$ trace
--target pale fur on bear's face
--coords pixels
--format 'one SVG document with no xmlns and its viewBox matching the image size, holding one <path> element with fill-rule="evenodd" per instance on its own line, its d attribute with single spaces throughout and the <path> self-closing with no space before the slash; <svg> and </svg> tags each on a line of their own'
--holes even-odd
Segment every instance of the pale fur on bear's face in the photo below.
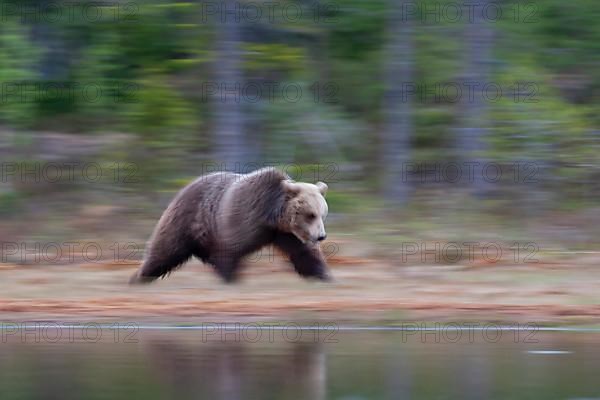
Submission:
<svg viewBox="0 0 600 400">
<path fill-rule="evenodd" d="M 324 196 L 327 191 L 328 187 L 324 182 L 318 182 L 315 184 L 284 181 L 284 188 L 288 198 L 282 222 L 281 228 L 285 231 L 294 234 L 298 239 L 304 243 L 310 243 L 314 244 L 326 238 L 326 232 L 324 226 L 324 221 L 328 212 L 328 206 L 325 200 Z"/>
</svg>

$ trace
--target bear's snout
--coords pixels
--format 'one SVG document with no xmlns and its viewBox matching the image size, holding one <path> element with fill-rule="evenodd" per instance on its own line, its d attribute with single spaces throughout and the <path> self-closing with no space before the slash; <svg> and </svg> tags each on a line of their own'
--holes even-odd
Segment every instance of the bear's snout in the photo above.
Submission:
<svg viewBox="0 0 600 400">
<path fill-rule="evenodd" d="M 326 239 L 327 238 L 327 234 L 324 234 L 320 235 L 317 239 L 317 241 L 322 241 Z"/>
</svg>

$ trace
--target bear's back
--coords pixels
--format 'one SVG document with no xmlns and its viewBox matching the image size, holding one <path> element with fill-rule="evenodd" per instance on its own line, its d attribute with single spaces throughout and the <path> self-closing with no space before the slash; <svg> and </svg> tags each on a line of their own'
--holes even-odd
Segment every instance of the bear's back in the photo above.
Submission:
<svg viewBox="0 0 600 400">
<path fill-rule="evenodd" d="M 216 215 L 218 207 L 224 193 L 241 175 L 227 172 L 218 172 L 202 176 L 186 186 L 179 192 L 166 209 L 158 225 L 160 230 L 177 230 L 177 232 L 161 232 L 162 235 L 171 235 L 180 239 L 193 241 L 208 247 L 214 240 L 214 235 L 216 224 Z"/>
<path fill-rule="evenodd" d="M 201 176 L 181 190 L 175 197 L 164 212 L 154 234 L 167 238 L 166 242 L 173 246 L 181 246 L 188 242 L 198 247 L 197 251 L 201 253 L 209 252 L 217 246 L 219 231 L 219 214 L 222 206 L 229 209 L 228 215 L 238 216 L 247 221 L 253 221 L 254 225 L 246 228 L 253 230 L 268 221 L 276 220 L 280 206 L 282 193 L 280 187 L 281 180 L 289 178 L 284 173 L 272 168 L 264 168 L 247 174 L 238 174 L 230 172 L 217 172 Z M 236 228 L 243 232 L 241 224 L 235 223 Z M 223 198 L 227 192 L 227 198 Z"/>
</svg>

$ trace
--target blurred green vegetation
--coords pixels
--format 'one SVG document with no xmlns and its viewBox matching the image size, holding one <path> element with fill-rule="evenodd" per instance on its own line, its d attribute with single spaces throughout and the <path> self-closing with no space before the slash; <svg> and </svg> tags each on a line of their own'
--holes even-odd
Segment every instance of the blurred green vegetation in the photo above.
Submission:
<svg viewBox="0 0 600 400">
<path fill-rule="evenodd" d="M 220 39 L 215 23 L 202 18 L 203 2 L 137 2 L 135 11 L 114 19 L 108 7 L 102 19 L 92 22 L 81 17 L 88 1 L 79 2 L 72 13 L 79 18 L 23 20 L 21 15 L 4 14 L 0 30 L 0 82 L 62 85 L 58 101 L 42 97 L 26 101 L 4 100 L 0 112 L 2 128 L 20 133 L 10 139 L 17 149 L 31 147 L 26 138 L 31 132 L 46 131 L 68 133 L 76 137 L 93 138 L 116 132 L 132 135 L 133 139 L 116 141 L 95 156 L 97 160 L 121 160 L 137 164 L 139 180 L 135 184 L 101 186 L 120 193 L 146 190 L 156 193 L 171 192 L 199 172 L 197 166 L 212 159 L 214 102 L 202 96 L 203 84 L 214 79 L 215 43 Z M 332 210 L 345 214 L 378 208 L 376 195 L 379 184 L 381 127 L 384 121 L 382 102 L 387 83 L 383 74 L 387 51 L 386 19 L 390 11 L 388 2 L 381 0 L 350 0 L 318 12 L 321 21 L 315 22 L 315 8 L 323 3 L 291 2 L 311 11 L 294 21 L 276 15 L 275 22 L 242 23 L 241 76 L 247 83 L 273 81 L 298 85 L 305 95 L 296 103 L 279 97 L 241 106 L 246 116 L 245 125 L 258 149 L 256 159 L 271 163 L 308 165 L 338 163 L 340 184 L 331 186 L 329 198 Z M 489 124 L 487 159 L 508 166 L 516 160 L 539 163 L 545 167 L 542 189 L 550 194 L 545 199 L 557 210 L 597 206 L 600 135 L 600 23 L 600 2 L 548 0 L 541 2 L 502 1 L 503 17 L 492 26 L 494 39 L 490 79 L 505 90 L 500 101 L 486 103 Z M 414 25 L 414 81 L 422 86 L 456 82 L 463 72 L 465 19 L 461 22 L 417 20 Z M 414 131 L 410 159 L 416 163 L 454 160 L 455 132 L 461 123 L 459 103 L 427 99 L 414 105 Z M 536 102 L 516 102 L 507 89 L 520 82 L 536 82 Z M 0 192 L 0 209 L 9 214 L 28 191 L 17 187 Z M 77 90 L 74 99 L 66 95 L 72 84 L 99 86 L 103 93 L 96 102 L 82 97 L 91 94 Z M 487 206 L 498 211 L 515 198 L 508 182 L 503 193 Z M 29 150 L 16 150 L 9 160 L 36 159 Z M 422 200 L 434 196 L 427 192 L 414 196 L 417 208 L 425 211 Z M 414 3 L 423 8 L 434 7 L 438 0 L 420 0 Z"/>
<path fill-rule="evenodd" d="M 23 22 L 19 13 L 5 15 L 0 36 L 4 55 L 0 59 L 0 81 L 7 82 L 95 83 L 121 100 L 104 95 L 96 103 L 81 99 L 59 102 L 42 99 L 29 102 L 7 101 L 2 108 L 2 123 L 17 128 L 43 129 L 50 119 L 58 120 L 65 131 L 80 133 L 113 130 L 129 131 L 148 138 L 149 143 L 172 142 L 174 132 L 200 141 L 211 135 L 208 127 L 200 122 L 211 105 L 197 95 L 201 83 L 211 79 L 210 63 L 214 58 L 215 27 L 201 17 L 201 2 L 166 3 L 158 1 L 144 1 L 128 18 L 124 15 L 117 19 L 104 7 L 102 20 L 92 22 L 82 18 L 85 2 L 76 3 L 79 8 L 70 12 L 78 18 L 57 18 L 57 22 L 48 22 L 52 17 Z M 600 13 L 600 5 L 584 0 L 575 0 L 567 4 L 558 0 L 535 3 L 507 2 L 503 6 L 503 17 L 494 27 L 497 40 L 494 49 L 496 64 L 493 69 L 493 81 L 510 85 L 517 81 L 536 82 L 540 87 L 537 104 L 513 103 L 509 95 L 493 106 L 494 129 L 507 143 L 513 140 L 521 120 L 534 118 L 545 123 L 533 125 L 541 132 L 527 135 L 532 140 L 566 141 L 571 134 L 565 128 L 577 131 L 597 129 L 598 89 L 600 85 L 600 26 L 594 22 Z M 316 23 L 309 13 L 294 21 L 278 20 L 269 27 L 274 32 L 262 33 L 259 24 L 248 23 L 245 29 L 258 31 L 243 41 L 244 77 L 259 73 L 286 82 L 312 83 L 322 78 L 319 74 L 326 70 L 329 80 L 337 84 L 336 105 L 317 103 L 321 117 L 339 124 L 339 118 L 362 121 L 365 131 L 352 133 L 367 142 L 381 119 L 380 104 L 384 83 L 381 74 L 385 53 L 385 21 L 388 5 L 384 1 L 353 0 L 337 4 L 330 12 L 328 23 Z M 452 82 L 461 73 L 461 33 L 464 24 L 445 21 L 438 22 L 419 18 L 417 22 L 415 54 L 417 84 Z M 455 123 L 456 105 L 419 103 L 416 121 L 416 147 L 444 149 L 443 140 Z M 60 47 L 66 60 L 58 72 L 49 74 L 47 66 L 54 55 L 50 46 Z M 265 139 L 283 134 L 290 127 L 264 123 Z M 563 93 L 558 81 L 565 73 L 580 84 L 567 88 L 577 93 Z M 304 123 L 301 115 L 284 116 L 290 126 Z M 547 125 L 560 132 L 556 138 L 547 138 Z M 497 142 L 500 156 L 508 153 L 507 144 Z M 440 2 L 421 0 L 418 7 L 431 7 Z M 266 104 L 275 113 L 285 113 L 277 104 Z M 32 32 L 33 26 L 48 34 L 45 39 Z M 521 11 L 517 22 L 513 13 L 518 3 Z M 319 55 L 311 54 L 313 46 L 319 48 Z M 282 38 L 273 38 L 274 33 L 281 33 Z M 305 10 L 308 4 L 298 2 Z M 526 7 L 535 4 L 534 11 Z"/>
</svg>

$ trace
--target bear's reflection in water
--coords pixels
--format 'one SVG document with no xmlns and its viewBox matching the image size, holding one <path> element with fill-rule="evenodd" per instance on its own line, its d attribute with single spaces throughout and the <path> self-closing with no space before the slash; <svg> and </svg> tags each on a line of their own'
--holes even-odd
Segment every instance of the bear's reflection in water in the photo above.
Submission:
<svg viewBox="0 0 600 400">
<path fill-rule="evenodd" d="M 210 342 L 199 344 L 184 344 L 162 338 L 158 340 L 145 340 L 143 349 L 156 380 L 161 381 L 162 386 L 169 389 L 168 396 L 174 398 L 199 398 L 231 400 L 253 398 L 270 398 L 277 399 L 286 398 L 318 400 L 326 398 L 326 355 L 322 343 L 304 342 L 288 343 L 285 347 L 275 346 L 260 354 L 249 350 L 248 345 L 242 342 Z"/>
<path fill-rule="evenodd" d="M 0 355 L 0 399 L 80 399 L 84 398 L 105 399 L 228 399 L 306 399 L 317 400 L 326 398 L 327 366 L 324 344 L 316 342 L 254 343 L 230 341 L 202 341 L 199 334 L 167 334 L 156 332 L 144 332 L 137 342 L 126 343 L 109 340 L 97 342 L 60 342 L 52 343 L 41 341 L 22 342 L 18 336 L 3 345 Z"/>
</svg>

